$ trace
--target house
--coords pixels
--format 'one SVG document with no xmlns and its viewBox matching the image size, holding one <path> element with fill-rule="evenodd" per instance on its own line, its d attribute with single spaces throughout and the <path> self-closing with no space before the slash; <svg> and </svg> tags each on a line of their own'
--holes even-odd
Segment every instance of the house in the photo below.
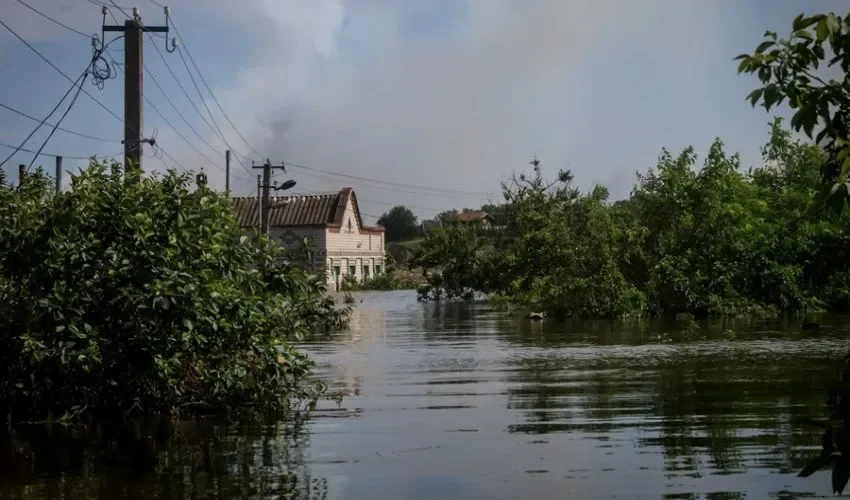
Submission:
<svg viewBox="0 0 850 500">
<path fill-rule="evenodd" d="M 269 214 L 269 235 L 271 239 L 279 241 L 296 260 L 305 264 L 314 272 L 324 272 L 327 277 L 328 288 L 337 292 L 346 276 L 360 281 L 383 273 L 385 269 L 385 255 L 384 228 L 364 226 L 354 190 L 350 187 L 346 187 L 338 192 L 332 193 L 291 196 L 271 198 L 270 203 L 273 207 Z M 256 197 L 234 197 L 234 201 L 238 223 L 244 230 L 249 231 L 259 226 L 259 203 Z"/>
<path fill-rule="evenodd" d="M 448 220 L 452 223 L 455 223 L 467 225 L 477 225 L 484 229 L 492 229 L 494 222 L 493 217 L 485 212 L 479 211 L 466 211 L 450 215 Z"/>
<path fill-rule="evenodd" d="M 442 228 L 442 222 L 437 218 L 432 220 L 421 220 L 421 227 L 423 235 L 427 236 L 430 233 L 436 229 Z"/>
</svg>

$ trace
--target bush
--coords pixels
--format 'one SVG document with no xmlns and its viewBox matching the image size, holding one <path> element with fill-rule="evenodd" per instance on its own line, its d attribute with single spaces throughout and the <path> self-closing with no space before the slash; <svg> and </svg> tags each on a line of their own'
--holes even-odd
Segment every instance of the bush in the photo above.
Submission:
<svg viewBox="0 0 850 500">
<path fill-rule="evenodd" d="M 20 189 L 0 188 L 0 410 L 17 419 L 49 418 L 65 415 L 158 413 L 184 408 L 222 409 L 245 404 L 285 410 L 293 400 L 313 394 L 322 387 L 307 383 L 312 361 L 286 342 L 314 329 L 340 326 L 346 322 L 348 310 L 336 310 L 324 287 L 323 279 L 279 262 L 279 250 L 262 237 L 251 243 L 237 224 L 230 201 L 202 185 L 192 190 L 189 175 L 173 173 L 141 179 L 134 173 L 123 175 L 121 166 L 95 164 L 72 180 L 71 190 L 54 196 L 42 172 L 27 177 Z"/>
</svg>

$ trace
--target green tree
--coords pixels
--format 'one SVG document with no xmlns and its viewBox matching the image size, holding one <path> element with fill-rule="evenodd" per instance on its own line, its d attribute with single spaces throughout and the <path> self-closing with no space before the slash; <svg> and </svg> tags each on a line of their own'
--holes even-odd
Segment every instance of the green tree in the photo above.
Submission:
<svg viewBox="0 0 850 500">
<path fill-rule="evenodd" d="M 472 297 L 474 290 L 499 295 L 511 303 L 561 316 L 606 317 L 641 314 L 756 315 L 802 312 L 824 307 L 840 311 L 850 306 L 850 213 L 826 212 L 816 219 L 805 216 L 806 204 L 820 182 L 820 171 L 830 158 L 820 147 L 793 140 L 778 119 L 772 124 L 770 141 L 763 150 L 765 165 L 742 172 L 738 156 L 727 154 L 720 139 L 714 141 L 701 165 L 691 147 L 676 155 L 663 150 L 656 167 L 639 176 L 629 199 L 609 203 L 607 189 L 599 186 L 584 194 L 573 186 L 571 172 L 560 172 L 556 181 L 544 180 L 538 165 L 532 173 L 515 175 L 504 187 L 508 217 L 504 229 L 486 241 L 475 243 L 480 234 L 436 233 L 425 239 L 419 261 L 430 268 L 449 270 L 431 275 L 432 298 Z"/>
<path fill-rule="evenodd" d="M 738 70 L 742 73 L 757 74 L 762 85 L 749 94 L 748 98 L 753 106 L 760 104 L 768 111 L 787 100 L 789 106 L 795 111 L 790 126 L 796 131 L 802 130 L 828 153 L 828 160 L 822 170 L 822 183 L 809 208 L 816 210 L 825 206 L 839 211 L 850 197 L 850 89 L 850 14 L 842 17 L 834 13 L 807 16 L 801 14 L 793 20 L 790 36 L 781 39 L 775 32 L 765 32 L 764 39 L 752 54 L 741 54 L 737 59 L 741 60 Z M 825 73 L 837 73 L 836 78 L 828 78 Z"/>
<path fill-rule="evenodd" d="M 399 205 L 394 207 L 380 217 L 376 223 L 385 228 L 385 237 L 388 242 L 397 241 L 404 241 L 416 238 L 420 232 L 416 217 L 411 210 L 404 206 Z"/>
<path fill-rule="evenodd" d="M 325 294 L 324 280 L 284 261 L 279 249 L 262 236 L 254 243 L 240 231 L 230 200 L 202 186 L 192 187 L 189 176 L 173 173 L 140 179 L 138 173 L 124 175 L 121 165 L 93 165 L 72 181 L 70 190 L 54 196 L 47 178 L 39 172 L 26 178 L 20 189 L 0 188 L 0 412 L 25 420 L 75 414 L 125 414 L 167 412 L 178 409 L 221 409 L 243 404 L 284 409 L 295 399 L 311 395 L 312 389 L 305 384 L 312 362 L 288 342 L 314 329 L 344 325 L 347 312 L 334 309 L 333 301 Z"/>
</svg>

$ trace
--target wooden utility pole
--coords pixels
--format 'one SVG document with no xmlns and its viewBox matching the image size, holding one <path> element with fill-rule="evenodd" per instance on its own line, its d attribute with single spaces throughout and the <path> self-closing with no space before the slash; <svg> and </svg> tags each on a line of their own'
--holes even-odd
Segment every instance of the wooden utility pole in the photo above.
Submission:
<svg viewBox="0 0 850 500">
<path fill-rule="evenodd" d="M 19 164 L 19 179 L 18 184 L 20 187 L 23 183 L 26 176 L 26 166 L 23 164 Z"/>
<path fill-rule="evenodd" d="M 277 165 L 272 165 L 268 158 L 262 166 L 256 166 L 252 161 L 252 168 L 256 169 L 260 167 L 263 171 L 262 176 L 262 183 L 258 186 L 262 188 L 262 192 L 260 204 L 262 210 L 261 213 L 261 232 L 267 235 L 269 231 L 269 226 L 270 206 L 269 200 L 271 184 L 271 169 L 282 169 L 285 173 L 285 168 L 283 164 Z"/>
<path fill-rule="evenodd" d="M 257 206 L 258 214 L 257 223 L 262 230 L 263 210 L 263 205 L 262 201 L 263 199 L 261 195 L 262 186 L 261 175 L 257 174 Z"/>
<path fill-rule="evenodd" d="M 142 137 L 143 123 L 142 103 L 143 99 L 143 43 L 142 36 L 143 32 L 168 33 L 168 26 L 143 26 L 138 10 L 134 6 L 132 19 L 126 20 L 123 26 L 111 25 L 102 27 L 104 32 L 123 32 L 125 39 L 125 63 L 124 130 L 125 172 L 132 168 L 141 168 L 142 148 L 143 143 L 148 141 Z"/>
<path fill-rule="evenodd" d="M 62 164 L 63 160 L 62 156 L 55 156 L 55 193 L 58 194 L 61 192 L 62 176 L 62 171 L 63 169 Z"/>
<path fill-rule="evenodd" d="M 129 19 L 124 23 L 125 43 L 125 84 L 124 107 L 125 119 L 124 134 L 125 170 L 132 168 L 141 168 L 141 157 L 143 121 L 142 111 L 143 89 L 143 52 L 142 27 L 139 21 L 135 19 Z"/>
<path fill-rule="evenodd" d="M 226 162 L 225 169 L 226 176 L 225 183 L 225 193 L 228 198 L 230 195 L 230 172 L 231 156 L 231 152 L 228 148 L 225 153 L 225 158 Z"/>
</svg>

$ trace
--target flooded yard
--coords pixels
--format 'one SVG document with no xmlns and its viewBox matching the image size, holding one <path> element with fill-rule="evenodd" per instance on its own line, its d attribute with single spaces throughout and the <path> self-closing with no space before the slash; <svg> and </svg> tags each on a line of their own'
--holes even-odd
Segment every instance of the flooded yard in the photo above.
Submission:
<svg viewBox="0 0 850 500">
<path fill-rule="evenodd" d="M 535 323 L 509 316 L 485 304 L 418 304 L 412 292 L 360 293 L 351 330 L 303 342 L 318 364 L 316 375 L 346 395 L 340 404 L 323 402 L 310 420 L 300 426 L 282 422 L 211 418 L 178 424 L 162 435 L 142 427 L 99 441 L 56 426 L 18 429 L 0 456 L 0 498 L 282 498 L 315 499 L 716 498 L 796 498 L 831 495 L 829 471 L 798 479 L 795 474 L 819 451 L 819 429 L 796 422 L 801 418 L 824 418 L 827 383 L 834 377 L 835 363 L 848 350 L 846 319 L 826 318 L 820 331 L 802 332 L 796 323 L 763 323 L 688 332 L 660 323 L 631 326 L 606 322 L 561 324 L 550 321 Z"/>
</svg>

